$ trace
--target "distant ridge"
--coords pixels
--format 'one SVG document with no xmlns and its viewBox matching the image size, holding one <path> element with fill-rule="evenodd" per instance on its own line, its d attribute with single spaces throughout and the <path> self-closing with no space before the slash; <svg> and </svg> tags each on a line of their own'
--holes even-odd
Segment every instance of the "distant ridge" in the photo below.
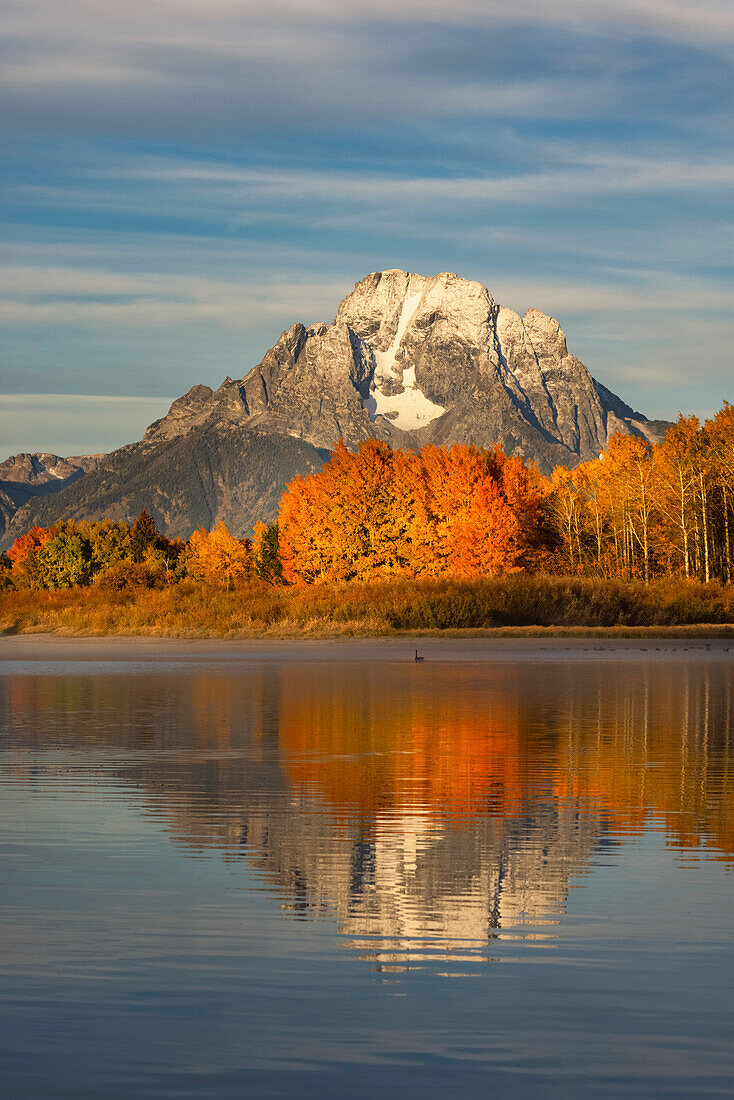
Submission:
<svg viewBox="0 0 734 1100">
<path fill-rule="evenodd" d="M 104 455 L 92 455 L 64 457 L 48 453 L 21 453 L 10 457 L 0 464 L 0 533 L 1 535 L 17 510 L 31 499 L 55 494 L 95 469 Z"/>
</svg>

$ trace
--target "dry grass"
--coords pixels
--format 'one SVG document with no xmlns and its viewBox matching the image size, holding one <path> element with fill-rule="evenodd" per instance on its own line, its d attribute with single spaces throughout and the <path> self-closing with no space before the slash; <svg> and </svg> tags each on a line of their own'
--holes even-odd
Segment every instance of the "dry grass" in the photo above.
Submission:
<svg viewBox="0 0 734 1100">
<path fill-rule="evenodd" d="M 398 580 L 367 585 L 353 584 L 291 588 L 252 586 L 232 590 L 188 582 L 155 591 L 143 590 L 108 592 L 93 588 L 49 592 L 9 591 L 0 594 L 0 631 L 7 633 L 49 632 L 67 636 L 262 637 L 385 635 L 404 632 L 487 631 L 502 633 L 540 634 L 605 632 L 621 635 L 636 633 L 643 627 L 662 636 L 704 628 L 707 633 L 728 633 L 727 624 L 734 626 L 734 591 L 715 584 L 663 580 L 650 585 L 585 578 L 517 574 L 496 579 L 423 581 Z"/>
</svg>

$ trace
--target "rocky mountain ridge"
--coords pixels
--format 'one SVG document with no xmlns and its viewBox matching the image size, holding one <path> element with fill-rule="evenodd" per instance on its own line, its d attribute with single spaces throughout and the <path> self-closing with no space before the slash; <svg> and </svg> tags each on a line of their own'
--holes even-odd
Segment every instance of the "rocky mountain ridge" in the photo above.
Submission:
<svg viewBox="0 0 734 1100">
<path fill-rule="evenodd" d="M 396 270 L 369 275 L 341 302 L 333 324 L 291 325 L 259 364 L 240 380 L 226 379 L 216 392 L 198 385 L 173 404 L 168 414 L 149 428 L 145 438 L 150 442 L 186 432 L 210 419 L 230 420 L 298 436 L 318 447 L 332 448 L 342 438 L 349 447 L 373 436 L 397 445 L 419 447 L 425 443 L 500 443 L 504 450 L 533 460 L 548 471 L 555 464 L 571 465 L 599 454 L 614 430 L 659 439 L 660 427 L 636 412 L 591 377 L 586 367 L 568 352 L 565 335 L 557 321 L 534 308 L 522 316 L 496 303 L 486 287 L 446 272 L 431 278 Z"/>
<path fill-rule="evenodd" d="M 55 494 L 62 490 L 96 468 L 104 455 L 90 455 L 63 457 L 49 453 L 21 453 L 11 456 L 0 464 L 0 535 L 19 508 L 33 498 Z"/>
<path fill-rule="evenodd" d="M 186 536 L 194 527 L 224 519 L 234 532 L 248 535 L 255 520 L 274 518 L 280 493 L 291 476 L 317 468 L 341 438 L 351 449 L 367 438 L 380 438 L 397 447 L 419 448 L 426 443 L 492 445 L 536 463 L 547 473 L 557 464 L 570 467 L 599 455 L 615 431 L 659 441 L 667 424 L 648 420 L 603 386 L 567 348 L 566 337 L 557 321 L 534 308 L 521 315 L 497 303 L 485 286 L 448 272 L 430 277 L 394 270 L 368 274 L 340 304 L 333 323 L 292 324 L 257 365 L 239 379 L 226 378 L 217 390 L 198 384 L 172 404 L 168 414 L 149 427 L 142 440 L 108 456 L 80 482 L 45 500 L 24 502 L 5 534 L 5 542 L 35 522 L 50 523 L 63 516 L 131 519 L 144 506 L 167 533 Z"/>
</svg>

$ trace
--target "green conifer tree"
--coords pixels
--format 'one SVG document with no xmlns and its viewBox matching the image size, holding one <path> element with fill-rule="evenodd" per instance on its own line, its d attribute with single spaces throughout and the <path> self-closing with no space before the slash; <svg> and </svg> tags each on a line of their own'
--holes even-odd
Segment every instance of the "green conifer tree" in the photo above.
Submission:
<svg viewBox="0 0 734 1100">
<path fill-rule="evenodd" d="M 160 534 L 154 521 L 145 508 L 138 516 L 132 528 L 131 535 L 131 547 L 133 560 L 139 562 L 143 560 L 148 550 L 157 546 L 160 540 Z"/>
<path fill-rule="evenodd" d="M 284 584 L 283 569 L 279 549 L 279 535 L 277 522 L 266 526 L 259 543 L 258 550 L 255 561 L 255 571 L 257 576 L 268 583 L 275 584 Z"/>
</svg>

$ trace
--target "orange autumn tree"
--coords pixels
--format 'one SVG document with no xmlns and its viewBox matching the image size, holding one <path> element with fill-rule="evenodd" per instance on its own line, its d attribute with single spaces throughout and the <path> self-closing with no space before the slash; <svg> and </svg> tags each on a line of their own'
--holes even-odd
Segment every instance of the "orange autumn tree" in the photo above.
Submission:
<svg viewBox="0 0 734 1100">
<path fill-rule="evenodd" d="M 228 585 L 250 579 L 252 570 L 251 543 L 231 535 L 222 519 L 210 532 L 202 529 L 193 532 L 184 551 L 183 567 L 187 575 L 194 579 L 212 583 L 223 583 Z"/>
<path fill-rule="evenodd" d="M 279 519 L 280 546 L 285 578 L 293 584 L 397 576 L 490 576 L 524 567 L 542 543 L 546 487 L 535 470 L 500 453 L 459 445 L 448 450 L 429 445 L 419 453 L 394 451 L 384 442 L 369 440 L 353 454 L 340 444 L 325 467 L 318 473 L 292 481 L 281 499 Z"/>
<path fill-rule="evenodd" d="M 319 473 L 294 479 L 287 487 L 281 499 L 279 513 L 280 551 L 286 580 L 297 583 L 344 579 L 365 579 L 371 575 L 394 575 L 404 572 L 407 564 L 405 509 L 399 507 L 401 495 L 395 483 L 394 453 L 388 445 L 372 439 L 362 445 L 355 456 L 340 442 L 329 461 Z"/>
<path fill-rule="evenodd" d="M 429 517 L 421 562 L 415 561 L 413 572 L 459 576 L 495 575 L 522 567 L 542 540 L 540 536 L 544 517 L 543 509 L 546 493 L 542 479 L 535 469 L 524 465 L 519 459 L 506 457 L 498 448 L 490 451 L 457 445 L 448 450 L 428 445 L 416 457 L 418 466 L 425 474 L 425 506 Z"/>
<path fill-rule="evenodd" d="M 39 563 L 39 556 L 45 547 L 54 537 L 57 529 L 34 526 L 25 534 L 15 539 L 8 553 L 8 558 L 12 564 L 12 575 L 15 584 L 23 588 L 36 589 L 43 587 L 42 568 Z"/>
<path fill-rule="evenodd" d="M 55 532 L 53 528 L 45 528 L 38 526 L 34 526 L 25 534 L 15 539 L 7 555 L 15 567 L 20 567 L 30 556 L 38 551 L 54 536 Z"/>
</svg>

